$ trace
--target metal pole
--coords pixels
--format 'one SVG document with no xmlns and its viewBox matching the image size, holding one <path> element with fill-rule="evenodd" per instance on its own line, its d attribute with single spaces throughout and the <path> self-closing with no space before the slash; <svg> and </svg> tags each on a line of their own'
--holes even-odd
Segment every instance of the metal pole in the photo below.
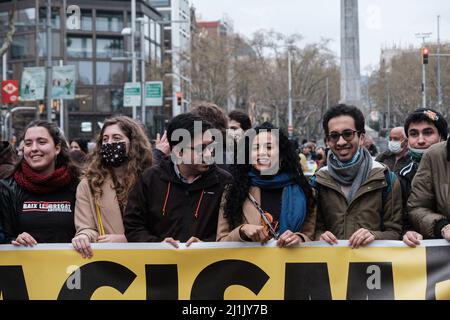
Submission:
<svg viewBox="0 0 450 320">
<path fill-rule="evenodd" d="M 131 42 L 132 64 L 132 82 L 135 83 L 136 81 L 136 63 L 135 42 L 135 36 L 136 14 L 136 0 L 131 0 Z M 133 119 L 137 119 L 137 106 L 133 106 L 132 110 L 133 116 L 132 114 Z"/>
<path fill-rule="evenodd" d="M 289 48 L 288 49 L 288 98 L 288 118 L 289 138 L 292 138 L 293 134 L 292 130 L 293 126 L 292 104 L 292 84 L 291 65 L 291 56 Z"/>
<path fill-rule="evenodd" d="M 141 120 L 145 127 L 146 123 L 146 118 L 145 97 L 145 91 L 144 93 L 145 87 L 145 56 L 144 58 L 145 52 L 145 48 L 144 43 L 145 39 L 144 34 L 144 30 L 145 24 L 143 20 L 139 20 L 140 22 L 140 44 L 141 54 L 140 52 L 141 58 Z"/>
<path fill-rule="evenodd" d="M 7 80 L 7 52 L 6 50 L 2 57 L 2 80 Z"/>
<path fill-rule="evenodd" d="M 326 80 L 326 110 L 330 109 L 329 108 L 329 77 L 327 77 Z"/>
<path fill-rule="evenodd" d="M 437 79 L 438 99 L 438 109 L 441 113 L 442 111 L 442 96 L 441 77 L 441 69 L 440 50 L 440 17 L 438 14 L 437 21 L 438 24 L 437 29 Z"/>
<path fill-rule="evenodd" d="M 60 99 L 60 128 L 64 133 L 65 131 L 65 124 L 64 120 L 65 115 L 64 104 L 64 100 L 62 99 Z M 60 60 L 59 63 L 60 66 L 63 66 L 63 60 Z"/>
<path fill-rule="evenodd" d="M 51 0 L 47 0 L 47 57 L 47 102 L 46 106 L 47 116 L 47 121 L 52 123 L 52 36 L 51 13 Z"/>
<path fill-rule="evenodd" d="M 422 90 L 423 108 L 426 108 L 426 69 L 425 64 L 422 64 L 422 75 L 423 77 L 422 82 Z"/>
<path fill-rule="evenodd" d="M 390 110 L 390 89 L 389 80 L 387 83 L 388 88 L 387 97 L 387 108 L 388 106 L 387 114 L 386 129 L 390 130 L 390 121 L 391 117 Z"/>
</svg>

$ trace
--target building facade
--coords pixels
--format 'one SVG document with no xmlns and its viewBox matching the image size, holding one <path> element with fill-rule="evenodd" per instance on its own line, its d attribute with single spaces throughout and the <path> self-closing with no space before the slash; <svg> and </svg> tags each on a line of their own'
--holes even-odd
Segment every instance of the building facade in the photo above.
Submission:
<svg viewBox="0 0 450 320">
<path fill-rule="evenodd" d="M 186 112 L 190 109 L 191 99 L 191 78 L 190 74 L 191 64 L 191 9 L 189 0 L 148 0 L 149 4 L 157 10 L 162 15 L 163 19 L 162 25 L 164 25 L 164 58 L 166 62 L 166 76 L 169 81 L 170 90 L 165 92 L 165 105 L 171 107 L 173 116 Z"/>
<path fill-rule="evenodd" d="M 75 100 L 64 100 L 66 132 L 69 138 L 81 137 L 91 139 L 99 132 L 105 118 L 118 114 L 132 115 L 132 109 L 123 106 L 123 88 L 125 82 L 130 82 L 132 65 L 130 57 L 131 45 L 131 37 L 122 33 L 123 29 L 131 26 L 131 5 L 129 0 L 71 0 L 69 5 L 77 5 L 81 9 L 80 30 L 69 30 L 66 26 L 66 18 L 71 14 L 66 12 L 66 0 L 52 0 L 52 65 L 75 65 L 77 73 Z M 47 0 L 22 0 L 17 2 L 17 6 L 15 22 L 16 28 L 12 44 L 7 54 L 7 78 L 20 80 L 24 67 L 45 66 L 47 53 L 45 28 Z M 146 65 L 146 81 L 151 78 L 152 68 L 161 64 L 162 59 L 163 31 L 159 22 L 162 16 L 145 0 L 136 0 L 136 17 L 144 17 L 144 58 Z M 145 123 L 150 136 L 163 130 L 166 119 L 164 107 L 153 107 L 152 117 Z M 11 1 L 0 1 L 0 25 L 7 26 L 8 14 L 11 8 Z M 21 103 L 21 105 L 41 106 L 41 118 L 46 118 L 44 105 L 45 101 L 41 101 Z M 60 121 L 60 101 L 52 101 L 55 112 L 54 121 Z M 136 26 L 135 49 L 137 56 L 141 50 L 141 44 L 139 40 L 139 26 Z M 16 117 L 13 126 L 18 134 L 24 124 Z M 1 44 L 7 30 L 6 26 L 0 32 Z M 137 82 L 141 81 L 139 69 L 141 63 L 137 63 Z"/>
</svg>

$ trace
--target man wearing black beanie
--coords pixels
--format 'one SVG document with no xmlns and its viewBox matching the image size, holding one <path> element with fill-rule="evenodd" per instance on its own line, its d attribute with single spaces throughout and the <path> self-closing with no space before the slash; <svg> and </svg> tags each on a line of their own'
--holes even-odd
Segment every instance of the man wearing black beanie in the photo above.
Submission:
<svg viewBox="0 0 450 320">
<path fill-rule="evenodd" d="M 399 176 L 402 186 L 404 206 L 408 200 L 408 209 L 414 193 L 416 196 L 419 190 L 415 187 L 416 183 L 418 172 L 423 166 L 423 159 L 430 150 L 432 146 L 439 146 L 446 145 L 448 134 L 448 124 L 442 115 L 438 112 L 432 109 L 426 109 L 422 108 L 416 110 L 407 117 L 404 127 L 406 135 L 408 138 L 410 161 L 406 166 L 399 171 Z M 421 218 L 413 219 L 413 211 L 409 210 L 405 218 L 406 233 L 403 238 L 405 243 L 413 247 L 419 244 L 423 237 L 420 233 L 416 232 L 422 230 L 420 223 Z M 427 194 L 432 192 L 430 180 L 423 191 Z M 434 232 L 426 231 L 427 238 L 434 237 Z M 418 204 L 415 199 L 414 205 Z M 423 193 L 419 196 L 422 197 L 425 193 Z M 423 212 L 420 208 L 418 212 Z M 417 210 L 414 214 L 417 215 Z"/>
</svg>

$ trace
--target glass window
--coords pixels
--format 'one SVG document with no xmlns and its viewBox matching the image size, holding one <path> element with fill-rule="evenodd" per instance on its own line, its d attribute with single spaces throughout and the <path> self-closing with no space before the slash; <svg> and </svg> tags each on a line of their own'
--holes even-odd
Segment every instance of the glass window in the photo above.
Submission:
<svg viewBox="0 0 450 320">
<path fill-rule="evenodd" d="M 0 25 L 5 26 L 9 25 L 8 24 L 9 16 L 8 17 L 8 12 L 0 12 Z M 1 31 L 4 32 L 4 30 Z"/>
<path fill-rule="evenodd" d="M 89 12 L 82 12 L 81 21 L 81 30 L 86 31 L 92 31 L 92 14 L 89 10 Z"/>
<path fill-rule="evenodd" d="M 67 54 L 69 57 L 86 58 L 91 58 L 92 56 L 92 38 L 82 37 L 68 37 L 67 40 Z"/>
<path fill-rule="evenodd" d="M 13 40 L 11 46 L 11 59 L 31 59 L 35 57 L 35 38 L 33 34 L 26 34 L 24 35 L 17 35 L 13 36 Z"/>
<path fill-rule="evenodd" d="M 156 66 L 159 67 L 160 67 L 162 63 L 161 58 L 161 48 L 160 46 L 156 46 Z"/>
<path fill-rule="evenodd" d="M 67 104 L 69 112 L 92 112 L 93 110 L 93 90 L 90 88 L 77 88 L 76 91 L 76 98 L 74 99 L 69 100 L 65 100 Z"/>
<path fill-rule="evenodd" d="M 112 110 L 111 103 L 112 99 L 111 95 L 112 97 L 111 89 L 103 89 L 97 88 L 96 95 L 96 111 L 103 112 L 111 112 Z"/>
<path fill-rule="evenodd" d="M 117 113 L 121 113 L 125 114 L 126 110 L 124 110 L 123 103 L 123 89 L 121 88 L 110 89 L 111 95 L 111 102 L 112 112 Z"/>
<path fill-rule="evenodd" d="M 154 41 L 155 39 L 155 21 L 151 20 L 150 21 L 150 39 Z"/>
<path fill-rule="evenodd" d="M 171 1 L 169 0 L 149 0 L 151 6 L 158 7 L 165 6 L 169 6 L 171 5 Z"/>
<path fill-rule="evenodd" d="M 36 25 L 36 12 L 35 8 L 29 8 L 25 9 L 16 11 L 15 20 L 16 31 L 19 32 L 23 31 L 34 30 L 34 29 Z"/>
<path fill-rule="evenodd" d="M 101 31 L 120 32 L 123 28 L 123 14 L 121 13 L 107 13 L 97 12 L 96 19 L 96 29 L 97 31 Z"/>
<path fill-rule="evenodd" d="M 55 8 L 52 8 L 51 15 L 51 20 L 52 28 L 59 29 L 60 27 L 60 18 L 59 9 Z M 47 9 L 45 8 L 40 8 L 39 11 L 39 21 L 40 23 L 45 25 L 46 21 L 47 13 Z"/>
<path fill-rule="evenodd" d="M 122 38 L 97 38 L 96 42 L 97 58 L 119 57 L 123 55 L 124 44 Z"/>
<path fill-rule="evenodd" d="M 144 49 L 145 53 L 144 54 L 146 62 L 147 61 L 149 61 L 150 57 L 150 41 L 146 39 L 145 42 L 145 51 Z"/>
<path fill-rule="evenodd" d="M 151 59 L 154 60 L 156 59 L 156 47 L 154 43 L 151 43 Z"/>
<path fill-rule="evenodd" d="M 113 85 L 117 84 L 122 85 L 124 81 L 124 63 L 118 62 L 101 62 L 97 61 L 96 66 L 96 85 Z"/>
<path fill-rule="evenodd" d="M 86 85 L 92 85 L 93 83 L 93 65 L 91 61 L 68 61 L 67 64 L 75 66 L 77 71 L 77 84 Z"/>
<path fill-rule="evenodd" d="M 157 23 L 155 23 L 156 33 L 156 38 L 155 36 L 156 43 L 160 44 L 161 42 L 161 25 Z"/>
<path fill-rule="evenodd" d="M 172 37 L 171 30 L 164 30 L 164 45 L 166 49 L 167 50 L 171 50 L 171 43 Z"/>
<path fill-rule="evenodd" d="M 39 57 L 45 57 L 47 53 L 47 41 L 46 36 L 47 36 L 46 32 L 39 32 L 38 37 L 38 41 L 37 45 L 38 47 Z M 55 56 L 62 56 L 61 52 L 60 43 L 60 33 L 58 32 L 53 32 L 52 35 L 52 46 L 53 50 L 52 55 Z"/>
<path fill-rule="evenodd" d="M 169 21 L 171 20 L 171 12 L 170 10 L 168 11 L 161 11 L 160 13 L 162 16 L 162 20 Z"/>
<path fill-rule="evenodd" d="M 150 36 L 149 29 L 149 25 L 151 25 L 153 21 L 154 20 L 150 20 L 148 16 L 144 16 L 145 23 L 144 26 L 144 36 L 147 38 L 151 37 Z"/>
<path fill-rule="evenodd" d="M 110 64 L 110 68 L 111 84 L 116 85 L 122 85 L 124 82 L 124 63 L 118 62 L 113 62 L 111 63 Z"/>
<path fill-rule="evenodd" d="M 110 85 L 110 78 L 111 80 L 110 71 L 110 62 L 101 62 L 97 61 L 96 64 L 96 84 L 99 85 Z"/>
</svg>

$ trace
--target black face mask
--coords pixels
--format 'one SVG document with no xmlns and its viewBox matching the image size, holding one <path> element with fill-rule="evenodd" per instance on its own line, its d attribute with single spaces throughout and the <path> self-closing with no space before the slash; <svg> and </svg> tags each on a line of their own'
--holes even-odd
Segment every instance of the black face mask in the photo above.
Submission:
<svg viewBox="0 0 450 320">
<path fill-rule="evenodd" d="M 118 142 L 116 143 L 109 143 L 103 144 L 101 148 L 102 162 L 104 166 L 109 167 L 118 167 L 122 165 L 127 159 L 126 148 L 126 142 Z"/>
<path fill-rule="evenodd" d="M 324 158 L 323 157 L 322 154 L 318 154 L 316 157 L 317 160 L 320 161 Z"/>
</svg>

